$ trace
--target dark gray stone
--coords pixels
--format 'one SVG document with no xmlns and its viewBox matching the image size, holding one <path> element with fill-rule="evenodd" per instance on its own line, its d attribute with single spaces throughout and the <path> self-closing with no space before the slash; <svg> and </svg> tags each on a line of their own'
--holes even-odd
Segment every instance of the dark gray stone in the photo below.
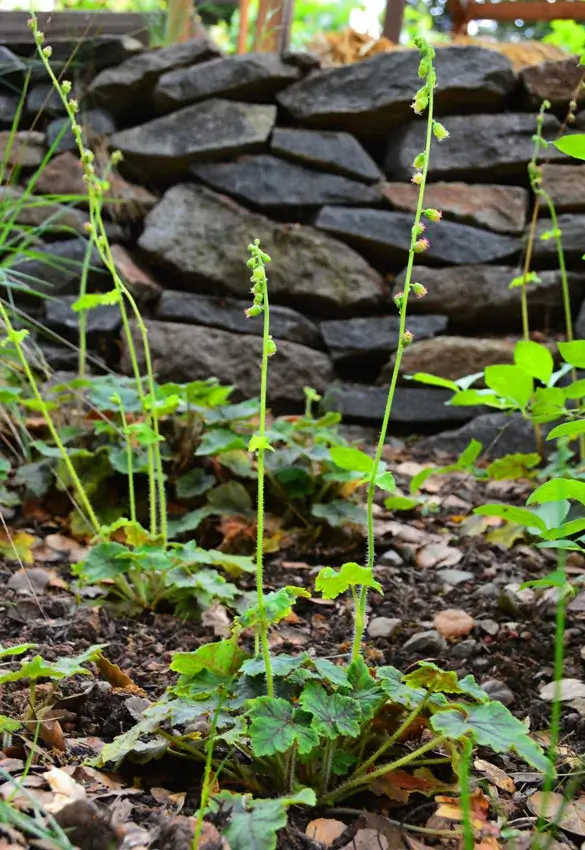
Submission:
<svg viewBox="0 0 585 850">
<path fill-rule="evenodd" d="M 555 206 L 557 214 L 572 212 L 585 212 L 585 165 L 579 165 L 576 160 L 572 160 L 572 164 L 545 164 L 541 166 L 542 180 L 542 186 L 549 195 Z M 546 213 L 546 205 L 541 203 L 541 207 Z"/>
<path fill-rule="evenodd" d="M 446 402 L 452 397 L 452 392 L 426 388 L 416 389 L 398 387 L 395 392 L 390 423 L 400 424 L 437 424 L 453 422 L 463 422 L 473 418 L 483 408 L 473 407 L 468 408 L 447 406 Z M 344 419 L 379 422 L 383 419 L 388 391 L 386 387 L 375 387 L 359 384 L 343 383 L 331 387 L 324 400 L 325 409 L 340 411 Z"/>
<path fill-rule="evenodd" d="M 202 65 L 183 68 L 163 75 L 159 79 L 154 92 L 154 102 L 159 111 L 168 111 L 212 97 L 243 98 L 264 101 L 286 86 L 298 80 L 301 75 L 300 69 L 289 63 L 284 62 L 277 53 L 251 53 L 215 59 Z"/>
<path fill-rule="evenodd" d="M 446 639 L 436 630 L 430 630 L 413 634 L 404 644 L 403 649 L 413 654 L 428 656 L 439 655 L 446 651 L 448 647 Z"/>
<path fill-rule="evenodd" d="M 80 111 L 77 117 L 83 131 L 84 139 L 88 141 L 97 137 L 108 136 L 115 132 L 116 126 L 113 117 L 104 110 L 98 108 L 85 111 Z M 47 140 L 49 145 L 53 144 L 64 129 L 55 149 L 56 153 L 69 150 L 76 151 L 78 146 L 72 131 L 68 117 L 54 119 L 47 127 Z"/>
<path fill-rule="evenodd" d="M 111 148 L 120 150 L 130 166 L 141 169 L 145 177 L 152 179 L 186 172 L 191 164 L 204 160 L 224 158 L 235 153 L 243 153 L 259 149 L 265 144 L 272 130 L 276 117 L 276 107 L 269 105 L 253 105 L 218 99 L 210 99 L 203 103 L 190 106 L 166 116 L 160 117 L 141 125 L 115 134 L 111 140 Z"/>
<path fill-rule="evenodd" d="M 147 107 L 152 107 L 152 97 L 155 86 L 160 76 L 175 69 L 219 56 L 219 50 L 205 38 L 197 38 L 185 43 L 173 44 L 163 48 L 144 51 L 116 66 L 103 71 L 95 77 L 89 87 L 89 93 L 96 101 L 115 113 L 130 109 L 133 113 Z"/>
<path fill-rule="evenodd" d="M 283 211 L 300 207 L 318 207 L 328 204 L 363 205 L 381 203 L 384 198 L 380 189 L 339 175 L 313 171 L 300 165 L 266 154 L 253 157 L 243 157 L 234 162 L 195 165 L 191 167 L 191 173 L 216 190 L 235 197 L 245 203 L 275 211 Z"/>
<path fill-rule="evenodd" d="M 272 302 L 294 307 L 309 313 L 325 312 L 329 315 L 339 315 L 345 310 L 365 310 L 373 307 L 382 300 L 382 279 L 359 255 L 343 244 L 309 227 L 276 223 L 258 214 L 251 213 L 230 200 L 203 187 L 184 184 L 172 187 L 147 217 L 144 231 L 139 240 L 139 246 L 152 264 L 173 275 L 173 280 L 191 291 L 215 294 L 230 294 L 242 298 L 249 298 L 250 280 L 247 245 L 255 238 L 260 239 L 261 247 L 273 258 L 267 273 Z"/>
<path fill-rule="evenodd" d="M 369 183 L 382 179 L 382 173 L 376 164 L 358 141 L 350 133 L 329 131 L 315 131 L 300 129 L 276 128 L 272 134 L 271 149 L 278 154 L 324 170 L 345 175 Z"/>
<path fill-rule="evenodd" d="M 417 444 L 417 448 L 423 453 L 443 452 L 450 455 L 457 456 L 466 448 L 471 439 L 476 439 L 484 445 L 483 457 L 494 459 L 515 453 L 529 453 L 537 450 L 533 426 L 519 414 L 507 415 L 503 412 L 481 414 L 458 429 L 431 436 L 422 440 Z M 544 443 L 548 447 L 553 445 Z"/>
<path fill-rule="evenodd" d="M 30 89 L 26 99 L 26 111 L 29 116 L 35 117 L 41 113 L 52 116 L 61 116 L 66 114 L 66 110 L 59 94 L 52 83 L 36 83 Z M 70 96 L 75 97 L 75 93 Z"/>
<path fill-rule="evenodd" d="M 215 376 L 221 383 L 234 385 L 236 389 L 235 398 L 257 397 L 260 387 L 260 365 L 262 354 L 262 341 L 258 336 L 235 334 L 212 328 L 146 320 L 149 344 L 154 368 L 160 381 L 186 382 Z M 321 393 L 333 378 L 330 361 L 325 354 L 292 342 L 275 340 L 278 351 L 271 357 L 268 391 L 270 401 L 303 401 L 304 387 L 311 386 Z M 144 358 L 137 327 L 134 319 L 131 323 L 132 335 L 137 349 L 139 364 L 144 366 Z M 122 371 L 128 374 L 131 369 L 127 346 L 122 357 Z"/>
<path fill-rule="evenodd" d="M 335 362 L 361 358 L 385 360 L 398 347 L 400 318 L 396 315 L 326 321 L 321 323 L 320 327 L 324 340 Z M 447 317 L 438 315 L 426 315 L 409 319 L 408 327 L 417 339 L 424 339 L 444 332 L 447 325 Z"/>
<path fill-rule="evenodd" d="M 75 373 L 79 365 L 79 353 L 76 348 L 72 348 L 40 342 L 39 345 L 40 352 L 46 364 L 52 371 L 66 371 Z"/>
<path fill-rule="evenodd" d="M 585 339 L 585 305 L 582 305 L 580 309 L 576 320 L 574 324 L 574 334 L 577 339 Z"/>
<path fill-rule="evenodd" d="M 521 327 L 521 287 L 510 289 L 508 284 L 522 273 L 521 269 L 512 267 L 480 265 L 457 266 L 438 269 L 415 265 L 414 279 L 427 288 L 428 294 L 422 299 L 409 298 L 409 314 L 443 313 L 449 317 L 449 330 L 486 331 L 518 331 Z M 540 282 L 537 286 L 531 285 L 529 296 L 529 311 L 530 327 L 535 328 L 546 326 L 562 317 L 562 292 L 559 271 L 539 271 Z M 569 279 L 573 309 L 577 310 L 585 298 L 585 276 L 570 272 Z M 405 274 L 404 270 L 396 279 L 396 291 L 401 291 L 404 286 Z"/>
<path fill-rule="evenodd" d="M 0 45 L 0 81 L 5 84 L 10 85 L 17 85 L 23 82 L 26 69 L 25 63 L 6 46 Z"/>
<path fill-rule="evenodd" d="M 520 77 L 528 102 L 534 109 L 538 109 L 544 100 L 548 100 L 553 108 L 567 108 L 575 92 L 577 92 L 577 102 L 581 107 L 585 100 L 585 94 L 581 85 L 583 67 L 579 65 L 579 56 L 575 56 L 557 61 L 548 61 L 525 67 L 520 73 Z"/>
<path fill-rule="evenodd" d="M 250 300 L 244 301 L 235 299 L 192 294 L 168 290 L 164 290 L 160 298 L 156 313 L 156 318 L 163 321 L 173 321 L 214 327 L 238 333 L 259 335 L 263 334 L 263 316 L 249 318 L 245 317 L 245 311 L 250 305 Z M 316 325 L 299 313 L 289 308 L 278 306 L 270 306 L 270 331 L 273 337 L 299 343 L 314 348 L 323 348 L 323 343 L 321 335 Z"/>
<path fill-rule="evenodd" d="M 413 217 L 405 213 L 360 208 L 356 209 L 327 206 L 316 217 L 315 226 L 344 240 L 361 250 L 392 265 L 406 263 L 411 242 Z M 425 261 L 431 263 L 444 263 L 461 264 L 495 262 L 513 258 L 520 252 L 521 244 L 520 240 L 449 221 L 429 222 L 425 234 L 430 239 L 430 249 L 424 252 Z"/>
<path fill-rule="evenodd" d="M 558 225 L 561 231 L 563 250 L 566 262 L 574 265 L 576 269 L 583 269 L 582 259 L 585 247 L 583 238 L 585 231 L 585 214 L 569 214 L 558 215 Z M 551 236 L 543 240 L 541 236 L 553 233 L 551 219 L 540 219 L 537 224 L 533 249 L 533 256 L 535 264 L 550 265 L 558 266 L 557 240 Z"/>
<path fill-rule="evenodd" d="M 57 299 L 47 299 L 45 307 L 45 325 L 73 343 L 79 342 L 79 314 L 71 309 L 78 296 L 63 296 Z M 112 337 L 118 334 L 121 324 L 121 316 L 119 306 L 101 306 L 87 311 L 86 315 L 88 344 L 92 345 L 102 340 L 103 337 Z"/>
<path fill-rule="evenodd" d="M 315 126 L 325 126 L 331 129 L 344 129 L 366 135 L 383 135 L 389 128 L 404 122 L 412 115 L 410 105 L 414 92 L 422 85 L 417 73 L 420 58 L 417 50 L 390 52 L 348 65 L 315 73 L 281 93 L 277 99 L 296 119 Z M 515 77 L 510 60 L 500 54 L 475 46 L 454 46 L 438 49 L 435 64 L 438 83 L 435 96 L 437 112 L 459 110 L 466 111 L 483 106 L 488 110 L 500 106 L 515 86 Z"/>
<path fill-rule="evenodd" d="M 515 696 L 509 687 L 504 683 L 495 679 L 489 679 L 482 682 L 481 686 L 489 695 L 492 700 L 497 700 L 506 706 L 510 705 L 514 702 Z"/>
<path fill-rule="evenodd" d="M 297 51 L 290 49 L 286 49 L 280 54 L 282 61 L 297 67 L 306 73 L 321 68 L 321 60 L 318 55 L 304 51 Z"/>
<path fill-rule="evenodd" d="M 0 92 L 0 130 L 6 129 L 10 129 L 12 126 L 18 110 L 19 98 L 15 95 L 7 94 Z"/>
<path fill-rule="evenodd" d="M 495 117 L 490 114 L 458 115 L 449 116 L 443 122 L 450 134 L 448 138 L 433 146 L 429 166 L 429 178 L 433 180 L 451 179 L 500 181 L 504 177 L 525 176 L 528 163 L 532 158 L 534 144 L 532 138 L 535 132 L 535 119 L 532 114 L 516 113 L 503 113 Z M 425 146 L 426 125 L 424 121 L 414 121 L 392 132 L 387 147 L 385 162 L 386 173 L 392 179 L 408 179 L 413 172 L 412 162 Z M 555 138 L 561 125 L 554 116 L 548 115 L 544 118 L 543 131 L 544 138 Z M 551 145 L 538 158 L 554 161 L 568 161 L 567 157 Z"/>
<path fill-rule="evenodd" d="M 13 285 L 15 299 L 38 300 L 38 296 L 29 293 L 30 290 L 55 296 L 77 292 L 79 288 L 79 281 L 87 247 L 87 241 L 81 237 L 48 244 L 41 243 L 35 244 L 35 259 L 27 259 L 19 256 L 14 260 L 9 268 L 5 268 L 8 281 Z M 97 249 L 93 247 L 88 278 L 88 285 L 104 285 L 110 280 L 104 269 Z"/>
</svg>

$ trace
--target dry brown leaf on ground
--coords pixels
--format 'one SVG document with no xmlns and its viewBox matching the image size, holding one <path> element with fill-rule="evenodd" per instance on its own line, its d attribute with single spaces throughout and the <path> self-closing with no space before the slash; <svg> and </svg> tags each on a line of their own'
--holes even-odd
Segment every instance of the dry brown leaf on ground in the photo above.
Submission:
<svg viewBox="0 0 585 850">
<path fill-rule="evenodd" d="M 445 542 L 441 541 L 437 543 L 432 543 L 424 546 L 416 553 L 415 562 L 418 567 L 423 569 L 430 568 L 437 566 L 452 567 L 457 565 L 463 558 L 463 551 L 447 545 Z"/>
<path fill-rule="evenodd" d="M 339 850 L 390 850 L 390 846 L 387 838 L 376 829 L 371 829 L 359 829 L 356 833 L 354 839 L 344 846 Z"/>
<path fill-rule="evenodd" d="M 71 563 L 82 561 L 89 553 L 89 547 L 80 545 L 78 541 L 58 533 L 47 535 L 44 542 L 47 546 L 54 551 L 66 556 Z"/>
<path fill-rule="evenodd" d="M 121 689 L 136 688 L 130 676 L 125 672 L 121 670 L 119 666 L 111 662 L 101 654 L 94 662 L 101 675 L 112 687 Z"/>
<path fill-rule="evenodd" d="M 306 835 L 314 841 L 319 843 L 328 848 L 346 829 L 346 825 L 342 822 L 334 819 L 324 818 L 319 818 L 309 822 L 305 831 Z"/>
<path fill-rule="evenodd" d="M 476 759 L 474 762 L 474 768 L 485 776 L 491 784 L 495 785 L 498 789 L 510 793 L 514 793 L 516 789 L 515 784 L 511 776 L 507 775 L 504 770 L 482 759 Z"/>
<path fill-rule="evenodd" d="M 466 636 L 471 632 L 475 625 L 474 619 L 464 611 L 459 609 L 446 609 L 440 612 L 434 617 L 433 624 L 437 631 L 446 638 L 451 639 Z"/>
<path fill-rule="evenodd" d="M 471 812 L 471 820 L 472 824 L 475 829 L 481 829 L 487 822 L 489 806 L 489 800 L 481 788 L 477 788 L 470 794 Z M 435 813 L 436 817 L 459 822 L 463 822 L 464 816 L 460 799 L 456 797 L 436 796 L 435 799 L 439 805 Z"/>
<path fill-rule="evenodd" d="M 585 836 L 585 795 L 568 801 L 560 793 L 538 791 L 528 798 L 527 803 L 529 809 L 534 815 L 542 817 L 551 823 L 556 824 L 566 831 L 579 836 Z"/>
<path fill-rule="evenodd" d="M 220 603 L 216 601 L 202 613 L 201 622 L 204 627 L 211 628 L 215 636 L 223 638 L 228 636 L 230 632 L 231 620 L 225 607 Z"/>
</svg>

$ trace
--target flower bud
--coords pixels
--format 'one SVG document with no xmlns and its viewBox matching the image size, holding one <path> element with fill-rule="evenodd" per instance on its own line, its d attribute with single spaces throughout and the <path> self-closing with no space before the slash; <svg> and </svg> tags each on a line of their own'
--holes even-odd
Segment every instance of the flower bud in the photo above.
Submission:
<svg viewBox="0 0 585 850">
<path fill-rule="evenodd" d="M 111 157 L 111 161 L 114 166 L 119 164 L 123 159 L 123 155 L 121 151 L 120 150 L 116 150 L 112 152 Z"/>
<path fill-rule="evenodd" d="M 412 231 L 415 236 L 420 236 L 425 230 L 426 229 L 424 224 L 420 222 L 417 224 L 413 225 Z"/>
<path fill-rule="evenodd" d="M 402 336 L 402 342 L 404 346 L 406 346 L 410 345 L 413 341 L 414 337 L 413 333 L 408 330 L 405 330 Z"/>
<path fill-rule="evenodd" d="M 79 110 L 79 106 L 78 101 L 74 99 L 70 99 L 68 103 L 70 108 L 73 113 L 75 113 Z"/>
<path fill-rule="evenodd" d="M 399 292 L 394 295 L 393 298 L 394 303 L 398 310 L 400 311 L 402 308 L 404 300 L 404 292 Z"/>
<path fill-rule="evenodd" d="M 423 176 L 422 172 L 418 172 L 411 176 L 411 182 L 416 185 L 421 185 L 423 181 Z"/>
<path fill-rule="evenodd" d="M 52 48 L 51 46 L 47 46 L 43 48 L 43 54 L 46 58 L 50 58 L 52 54 Z"/>
<path fill-rule="evenodd" d="M 68 80 L 65 80 L 61 82 L 61 87 L 63 94 L 68 95 L 71 91 L 72 87 L 72 83 Z"/>
<path fill-rule="evenodd" d="M 433 135 L 439 142 L 445 139 L 449 136 L 449 133 L 445 127 L 441 123 L 437 121 L 433 121 Z"/>
<path fill-rule="evenodd" d="M 423 215 L 428 219 L 434 222 L 440 221 L 442 217 L 442 212 L 438 210 L 431 208 L 423 210 Z"/>
<path fill-rule="evenodd" d="M 276 345 L 271 336 L 269 338 L 267 342 L 267 356 L 269 357 L 275 354 L 277 350 L 277 349 Z"/>
<path fill-rule="evenodd" d="M 415 158 L 412 163 L 412 167 L 416 169 L 420 169 L 424 168 L 426 161 L 426 156 L 425 152 L 420 152 Z"/>
<path fill-rule="evenodd" d="M 421 284 L 417 282 L 417 283 L 412 284 L 412 289 L 414 293 L 416 298 L 421 298 L 428 294 L 427 289 Z"/>
<path fill-rule="evenodd" d="M 249 308 L 245 312 L 245 317 L 250 318 L 256 317 L 262 314 L 264 308 L 260 305 L 255 304 Z"/>
<path fill-rule="evenodd" d="M 417 239 L 413 246 L 414 253 L 422 253 L 430 248 L 430 243 L 428 239 L 424 237 L 420 237 L 422 238 Z"/>
</svg>

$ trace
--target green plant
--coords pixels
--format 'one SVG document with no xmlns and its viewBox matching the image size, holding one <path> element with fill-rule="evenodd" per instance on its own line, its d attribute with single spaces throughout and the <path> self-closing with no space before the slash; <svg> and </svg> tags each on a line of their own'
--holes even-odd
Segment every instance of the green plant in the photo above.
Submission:
<svg viewBox="0 0 585 850">
<path fill-rule="evenodd" d="M 170 668 L 180 676 L 162 700 L 145 711 L 139 724 L 103 748 L 96 765 L 118 764 L 139 750 L 142 759 L 168 753 L 194 759 L 203 770 L 203 788 L 197 822 L 200 830 L 203 816 L 221 813 L 229 820 L 224 832 L 233 850 L 276 846 L 276 831 L 286 823 L 286 809 L 292 805 L 335 805 L 367 789 L 392 795 L 393 789 L 407 787 L 415 775 L 419 792 L 428 795 L 455 788 L 455 775 L 465 782 L 469 754 L 474 745 L 491 747 L 497 752 L 513 751 L 539 770 L 549 771 L 549 761 L 523 725 L 502 704 L 492 701 L 470 675 L 463 678 L 424 662 L 406 676 L 391 666 L 369 669 L 360 652 L 365 621 L 366 591 L 382 592 L 373 572 L 373 492 L 376 487 L 392 492 L 395 482 L 380 459 L 397 379 L 390 386 L 388 405 L 375 458 L 346 445 L 326 449 L 330 460 L 352 485 L 368 484 L 368 556 L 365 566 L 352 562 L 319 571 L 315 586 L 328 600 L 350 591 L 354 601 L 354 640 L 350 659 L 341 665 L 307 654 L 271 655 L 268 632 L 311 595 L 304 587 L 287 586 L 266 594 L 262 583 L 263 555 L 264 483 L 268 458 L 274 454 L 270 428 L 266 428 L 266 396 L 269 356 L 275 350 L 270 337 L 266 269 L 269 259 L 256 242 L 250 246 L 254 302 L 249 314 L 264 314 L 263 357 L 261 367 L 261 406 L 257 430 L 247 447 L 258 454 L 258 509 L 256 559 L 257 588 L 254 603 L 235 618 L 228 638 L 201 646 L 194 652 L 176 652 Z M 444 132 L 431 116 L 434 83 L 433 51 L 422 41 L 420 74 L 426 81 L 414 100 L 417 113 L 429 106 L 427 148 L 415 162 L 421 193 L 413 230 L 407 284 L 399 302 L 401 321 L 401 350 L 411 337 L 406 329 L 406 311 L 414 255 L 427 246 L 422 244 L 422 197 L 432 134 L 442 138 Z M 209 790 L 220 781 L 231 786 L 230 790 Z M 464 463 L 471 465 L 476 455 L 474 446 Z M 441 775 L 432 772 L 435 765 L 441 765 Z M 253 652 L 245 641 L 253 636 Z M 428 209 L 428 218 L 440 215 Z"/>
</svg>

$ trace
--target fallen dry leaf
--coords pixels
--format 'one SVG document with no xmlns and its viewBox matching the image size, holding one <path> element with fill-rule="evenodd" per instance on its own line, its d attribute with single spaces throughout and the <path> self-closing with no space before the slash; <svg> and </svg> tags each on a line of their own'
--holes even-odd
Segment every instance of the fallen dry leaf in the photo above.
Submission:
<svg viewBox="0 0 585 850">
<path fill-rule="evenodd" d="M 424 546 L 416 553 L 415 560 L 416 565 L 420 568 L 426 568 L 438 566 L 455 566 L 463 559 L 463 551 L 450 546 L 441 541 L 437 543 L 432 543 Z"/>
<path fill-rule="evenodd" d="M 551 682 L 544 685 L 540 688 L 539 693 L 540 698 L 547 701 L 553 701 L 557 696 L 557 688 L 559 694 L 558 698 L 562 701 L 568 701 L 579 698 L 585 697 L 585 683 L 580 680 L 571 678 L 567 678 L 556 682 Z"/>
<path fill-rule="evenodd" d="M 371 829 L 360 829 L 356 832 L 354 840 L 343 846 L 340 850 L 389 850 L 389 843 L 385 836 L 380 833 L 377 829 Z"/>
<path fill-rule="evenodd" d="M 333 819 L 323 818 L 319 818 L 309 822 L 306 828 L 305 832 L 308 837 L 328 848 L 345 831 L 346 826 L 343 822 Z"/>
<path fill-rule="evenodd" d="M 59 811 L 65 806 L 77 800 L 85 800 L 86 794 L 84 787 L 63 770 L 57 767 L 53 767 L 44 773 L 44 778 L 55 795 L 54 801 L 47 809 L 52 813 Z"/>
<path fill-rule="evenodd" d="M 99 671 L 102 676 L 113 688 L 126 689 L 131 687 L 135 687 L 131 678 L 128 674 L 121 670 L 119 666 L 109 660 L 101 655 L 94 662 Z"/>
<path fill-rule="evenodd" d="M 214 635 L 222 638 L 228 636 L 230 632 L 231 621 L 226 608 L 220 603 L 216 601 L 208 608 L 203 612 L 201 620 L 203 626 L 212 628 Z"/>
<path fill-rule="evenodd" d="M 57 552 L 66 556 L 68 560 L 72 563 L 78 562 L 84 559 L 90 551 L 89 547 L 80 545 L 76 540 L 65 536 L 58 533 L 54 533 L 47 536 L 44 541 L 49 548 Z"/>
<path fill-rule="evenodd" d="M 477 788 L 470 794 L 471 812 L 471 822 L 475 829 L 481 829 L 486 822 L 489 808 L 489 799 L 484 793 L 481 788 Z M 437 796 L 435 799 L 439 805 L 435 813 L 436 817 L 461 822 L 465 819 L 461 805 L 460 799 L 455 797 Z"/>
<path fill-rule="evenodd" d="M 477 758 L 474 762 L 475 769 L 482 773 L 488 780 L 492 784 L 501 790 L 510 793 L 514 793 L 516 789 L 513 779 L 509 776 L 500 768 L 488 762 Z"/>
<path fill-rule="evenodd" d="M 443 637 L 451 639 L 461 637 L 468 635 L 475 626 L 475 622 L 473 618 L 465 612 L 459 609 L 445 609 L 434 617 L 433 624 L 436 629 Z"/>
<path fill-rule="evenodd" d="M 180 813 L 184 805 L 186 797 L 186 792 L 181 792 L 173 793 L 164 788 L 158 787 L 151 787 L 150 792 L 156 802 L 168 808 L 173 809 L 176 814 Z"/>
<path fill-rule="evenodd" d="M 35 537 L 23 531 L 17 531 L 9 529 L 0 529 L 0 555 L 9 561 L 16 561 L 28 565 L 32 565 L 34 561 L 32 550 L 37 541 Z"/>
<path fill-rule="evenodd" d="M 539 791 L 528 797 L 527 804 L 532 813 L 558 825 L 563 829 L 576 835 L 585 836 L 585 795 L 571 801 L 566 801 L 561 794 L 554 792 L 547 793 Z"/>
</svg>

